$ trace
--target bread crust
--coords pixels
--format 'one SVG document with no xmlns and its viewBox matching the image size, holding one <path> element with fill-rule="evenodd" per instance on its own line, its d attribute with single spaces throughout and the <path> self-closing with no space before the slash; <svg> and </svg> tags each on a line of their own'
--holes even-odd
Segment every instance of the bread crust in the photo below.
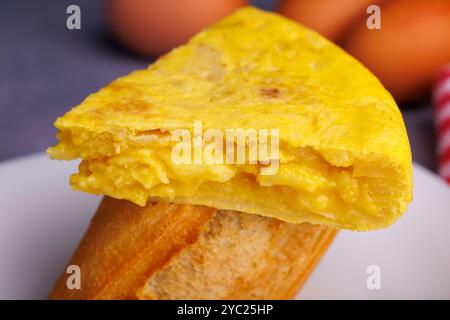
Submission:
<svg viewBox="0 0 450 320">
<path fill-rule="evenodd" d="M 127 201 L 104 197 L 85 235 L 68 265 L 79 265 L 81 272 L 81 289 L 68 290 L 66 282 L 69 275 L 65 273 L 61 275 L 50 295 L 50 299 L 289 299 L 295 295 L 333 239 L 336 231 L 326 226 L 316 226 L 309 224 L 291 224 L 274 219 L 232 211 L 224 211 L 201 206 L 177 205 L 165 202 L 151 203 L 141 207 Z"/>
</svg>

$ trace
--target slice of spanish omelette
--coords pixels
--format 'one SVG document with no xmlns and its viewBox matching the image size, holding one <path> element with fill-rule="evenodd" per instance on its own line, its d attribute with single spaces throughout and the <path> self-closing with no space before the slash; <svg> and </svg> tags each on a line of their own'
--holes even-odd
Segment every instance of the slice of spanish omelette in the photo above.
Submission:
<svg viewBox="0 0 450 320">
<path fill-rule="evenodd" d="M 56 121 L 59 144 L 47 150 L 52 158 L 66 160 L 82 158 L 78 173 L 71 176 L 71 185 L 78 190 L 129 200 L 142 206 L 149 200 L 162 199 L 177 203 L 197 204 L 273 217 L 293 223 L 308 222 L 361 231 L 382 228 L 392 224 L 406 209 L 412 197 L 412 168 L 410 148 L 402 117 L 393 99 L 376 78 L 356 60 L 316 33 L 283 17 L 247 6 L 192 38 L 187 44 L 172 51 L 144 70 L 137 71 L 116 80 L 92 95 Z M 277 154 L 247 162 L 173 161 L 173 151 L 178 142 L 173 138 L 174 132 L 184 129 L 193 135 L 192 160 L 197 146 L 206 149 L 208 140 L 194 132 L 196 124 L 201 124 L 203 130 L 213 130 L 225 137 L 228 129 L 278 132 L 278 136 L 271 134 L 267 141 L 277 141 Z M 262 173 L 269 161 L 278 161 L 278 169 L 270 174 Z M 249 139 L 234 142 L 233 147 L 250 150 Z M 258 147 L 262 149 L 263 140 L 257 140 Z M 222 144 L 223 148 L 229 145 L 227 141 Z"/>
</svg>

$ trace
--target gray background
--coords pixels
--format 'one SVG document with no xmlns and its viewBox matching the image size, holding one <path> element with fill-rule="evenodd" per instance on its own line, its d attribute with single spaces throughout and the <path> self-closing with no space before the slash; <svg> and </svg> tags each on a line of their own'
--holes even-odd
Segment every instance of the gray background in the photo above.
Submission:
<svg viewBox="0 0 450 320">
<path fill-rule="evenodd" d="M 153 60 L 135 56 L 116 43 L 107 30 L 104 17 L 104 1 L 96 0 L 42 0 L 38 1 L 2 0 L 0 4 L 0 160 L 6 159 L 34 152 L 42 151 L 56 142 L 55 135 L 56 131 L 52 125 L 54 119 L 79 103 L 85 97 L 116 78 L 133 70 L 146 67 Z M 435 166 L 435 141 L 431 108 L 424 103 L 413 106 L 401 106 L 410 138 L 414 160 L 433 170 Z M 71 4 L 78 4 L 81 8 L 82 30 L 69 31 L 66 27 L 66 8 Z M 253 1 L 253 3 L 267 9 L 273 8 L 273 0 Z"/>
</svg>

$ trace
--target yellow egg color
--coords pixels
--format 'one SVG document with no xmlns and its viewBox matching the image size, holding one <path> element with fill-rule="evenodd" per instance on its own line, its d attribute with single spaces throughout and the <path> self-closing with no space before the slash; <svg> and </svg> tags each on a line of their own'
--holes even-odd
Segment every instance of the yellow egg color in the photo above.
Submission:
<svg viewBox="0 0 450 320">
<path fill-rule="evenodd" d="M 371 73 L 352 57 L 315 32 L 280 16 L 247 6 L 193 37 L 187 44 L 175 49 L 144 70 L 137 71 L 116 80 L 92 95 L 56 121 L 59 144 L 47 151 L 52 158 L 65 160 L 82 159 L 78 173 L 72 175 L 71 184 L 75 189 L 132 201 L 140 205 L 154 199 L 161 199 L 177 203 L 197 204 L 273 217 L 293 223 L 308 222 L 361 231 L 387 227 L 404 213 L 412 197 L 412 167 L 409 143 L 401 114 L 391 96 Z M 224 132 L 230 128 L 279 130 L 279 170 L 273 175 L 260 174 L 264 164 L 174 164 L 171 155 L 174 145 L 170 135 L 176 130 L 186 128 L 192 132 L 195 121 L 201 122 L 204 129 L 213 128 Z"/>
</svg>

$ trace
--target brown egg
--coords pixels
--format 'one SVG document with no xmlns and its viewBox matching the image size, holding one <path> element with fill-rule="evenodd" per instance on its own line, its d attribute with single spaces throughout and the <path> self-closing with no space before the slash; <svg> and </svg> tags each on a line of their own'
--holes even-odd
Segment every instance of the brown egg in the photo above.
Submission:
<svg viewBox="0 0 450 320">
<path fill-rule="evenodd" d="M 107 5 L 107 14 L 110 27 L 119 39 L 133 50 L 144 55 L 160 55 L 185 42 L 192 36 L 202 29 L 234 11 L 238 8 L 247 4 L 247 0 L 124 0 L 108 0 Z"/>
<path fill-rule="evenodd" d="M 342 38 L 353 22 L 360 17 L 365 15 L 367 7 L 372 4 L 377 4 L 381 2 L 380 0 L 282 0 L 278 8 L 278 12 L 317 31 L 329 39 L 336 42 L 342 39 Z"/>
<path fill-rule="evenodd" d="M 450 61 L 450 0 L 393 0 L 381 6 L 381 30 L 369 30 L 366 26 L 366 21 L 360 21 L 348 38 L 345 47 L 348 51 L 362 62 L 379 77 L 382 82 L 399 102 L 408 101 L 423 95 L 433 79 L 435 73 L 440 66 Z"/>
</svg>

